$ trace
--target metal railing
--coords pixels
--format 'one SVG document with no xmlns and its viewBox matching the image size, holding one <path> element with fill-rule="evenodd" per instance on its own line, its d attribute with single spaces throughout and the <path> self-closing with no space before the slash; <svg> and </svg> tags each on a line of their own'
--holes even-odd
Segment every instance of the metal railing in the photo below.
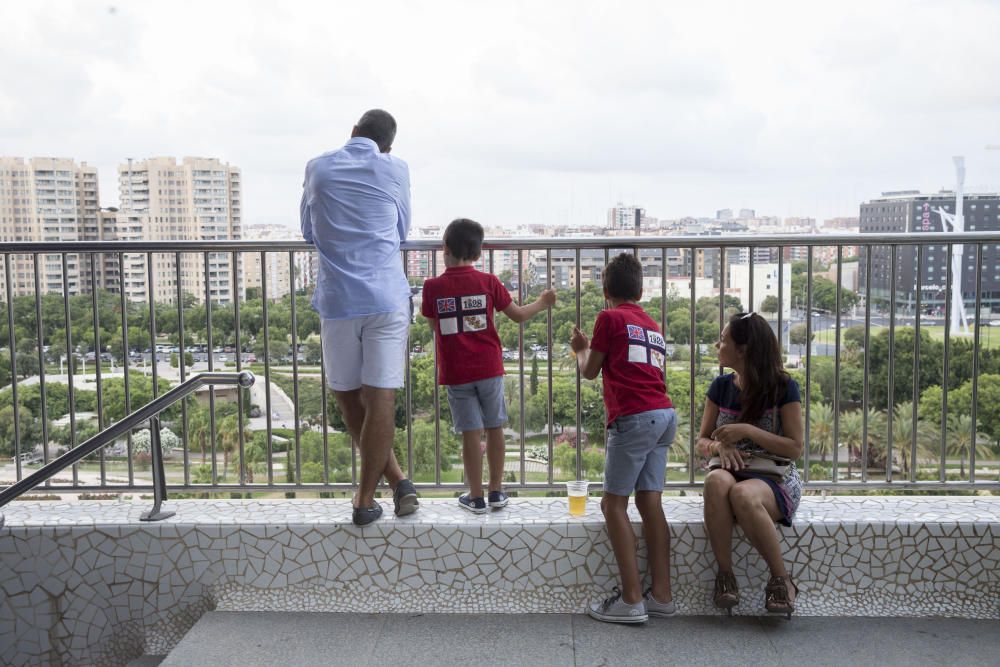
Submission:
<svg viewBox="0 0 1000 667">
<path fill-rule="evenodd" d="M 146 420 L 150 420 L 150 452 L 152 467 L 154 498 L 154 506 L 151 511 L 143 514 L 141 519 L 145 521 L 156 521 L 173 516 L 173 512 L 161 511 L 162 502 L 166 499 L 166 482 L 160 438 L 160 414 L 165 410 L 203 386 L 224 385 L 234 385 L 244 388 L 252 386 L 255 380 L 253 374 L 247 371 L 236 373 L 201 373 L 183 382 L 77 446 L 16 483 L 0 491 L 0 508 L 57 474 L 118 439 L 127 436 L 137 425 Z M 0 514 L 0 527 L 4 517 Z"/>
<path fill-rule="evenodd" d="M 785 235 L 498 239 L 486 242 L 481 268 L 503 276 L 520 303 L 549 286 L 559 291 L 558 307 L 520 325 L 501 325 L 508 377 L 507 488 L 544 491 L 560 488 L 562 479 L 599 478 L 603 412 L 599 385 L 580 378 L 564 339 L 567 321 L 587 330 L 603 303 L 599 289 L 601 269 L 614 251 L 636 252 L 644 264 L 652 300 L 643 302 L 666 335 L 669 346 L 668 391 L 682 410 L 681 431 L 670 455 L 667 488 L 697 488 L 704 471 L 694 448 L 705 386 L 720 370 L 711 345 L 737 301 L 746 310 L 773 296 L 768 317 L 801 384 L 806 432 L 801 468 L 809 489 L 1000 489 L 994 430 L 977 405 L 984 360 L 994 367 L 987 307 L 1000 309 L 1000 277 L 985 277 L 984 259 L 994 263 L 1000 232 L 965 233 Z M 326 386 L 318 339 L 319 319 L 307 304 L 317 255 L 303 242 L 242 241 L 164 242 L 0 243 L 7 308 L 6 340 L 0 339 L 16 382 L 0 389 L 0 411 L 10 406 L 13 474 L 20 481 L 31 456 L 47 462 L 54 435 L 74 452 L 86 408 L 95 408 L 97 427 L 129 413 L 137 392 L 156 397 L 163 387 L 224 363 L 239 372 L 249 365 L 264 378 L 252 394 L 242 390 L 227 398 L 208 391 L 202 407 L 190 397 L 163 419 L 179 437 L 179 452 L 167 461 L 172 490 L 183 492 L 349 492 L 358 480 L 358 457 Z M 425 490 L 462 489 L 460 448 L 435 381 L 436 355 L 426 322 L 417 315 L 411 329 L 405 388 L 398 397 L 396 448 L 405 472 Z M 129 435 L 117 453 L 97 450 L 98 461 L 77 458 L 72 480 L 46 482 L 48 490 L 121 492 L 147 488 Z M 955 336 L 948 318 L 952 292 L 951 249 L 962 243 L 975 268 L 962 279 L 967 302 L 975 304 L 968 344 Z M 424 277 L 440 273 L 437 239 L 404 243 L 402 262 L 416 288 Z M 857 291 L 832 290 L 849 274 L 859 275 Z M 65 357 L 66 374 L 54 370 L 60 356 Z"/>
</svg>

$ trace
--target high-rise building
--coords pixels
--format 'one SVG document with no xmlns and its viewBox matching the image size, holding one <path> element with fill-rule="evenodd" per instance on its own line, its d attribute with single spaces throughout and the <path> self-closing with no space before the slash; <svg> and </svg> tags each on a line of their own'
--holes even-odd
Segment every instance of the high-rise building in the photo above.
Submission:
<svg viewBox="0 0 1000 667">
<path fill-rule="evenodd" d="M 754 209 L 743 208 L 739 210 L 739 215 L 737 216 L 741 219 L 747 220 L 756 218 L 756 214 Z"/>
<path fill-rule="evenodd" d="M 100 240 L 100 234 L 97 168 L 65 158 L 32 158 L 26 161 L 22 158 L 0 157 L 0 241 L 30 242 Z M 55 292 L 76 295 L 90 289 L 89 258 L 75 253 L 63 256 L 56 254 L 38 256 L 39 293 Z M 14 295 L 33 294 L 35 289 L 35 268 L 33 259 L 27 255 L 11 256 L 11 290 Z M 6 295 L 6 270 L 0 266 L 0 294 Z"/>
<path fill-rule="evenodd" d="M 256 252 L 242 253 L 243 265 L 244 287 L 248 299 L 251 295 L 262 296 L 266 280 L 267 296 L 270 301 L 279 300 L 290 294 L 292 281 L 290 254 L 286 251 L 276 251 L 264 253 Z M 251 225 L 245 229 L 245 238 L 249 240 L 285 240 L 294 239 L 298 232 L 280 225 Z"/>
<path fill-rule="evenodd" d="M 158 157 L 119 165 L 119 193 L 121 204 L 117 217 L 117 236 L 123 240 L 151 241 L 170 240 L 196 240 L 203 241 L 237 239 L 242 238 L 242 210 L 240 169 L 215 159 L 186 157 L 179 163 L 172 157 Z M 175 302 L 180 280 L 180 292 L 192 294 L 198 301 L 204 301 L 207 293 L 213 302 L 228 303 L 234 299 L 234 289 L 241 290 L 241 260 L 238 254 L 234 267 L 232 252 L 208 253 L 207 262 L 203 253 L 181 253 L 179 266 L 175 253 L 152 254 L 153 267 L 149 272 L 146 255 L 126 255 L 122 273 L 122 288 L 131 301 L 146 301 L 152 296 L 158 302 Z M 152 285 L 147 277 L 152 273 Z"/>
<path fill-rule="evenodd" d="M 645 213 L 645 209 L 635 206 L 624 206 L 621 201 L 615 207 L 608 209 L 607 226 L 608 229 L 633 231 L 637 233 L 641 228 L 642 223 Z"/>
<path fill-rule="evenodd" d="M 952 231 L 943 224 L 939 211 L 955 214 L 955 192 L 943 191 L 936 194 L 922 194 L 918 191 L 889 192 L 860 206 L 860 233 L 902 233 L 915 235 L 928 232 Z M 894 294 L 898 311 L 909 312 L 915 307 L 917 290 L 917 245 L 900 245 L 897 250 L 896 275 L 891 278 L 891 249 L 887 246 L 873 247 L 871 286 L 873 299 L 887 303 Z M 947 294 L 947 277 L 950 258 L 946 245 L 923 245 L 923 266 L 920 282 L 921 307 L 927 313 L 944 314 Z M 963 212 L 966 231 L 1000 231 L 1000 193 L 964 194 Z M 1000 247 L 991 244 L 983 246 L 981 270 L 982 307 L 987 308 L 1000 307 Z M 960 276 L 953 276 L 954 280 L 960 280 L 966 304 L 974 304 L 976 288 L 976 245 L 964 244 Z M 859 289 L 865 289 L 867 277 L 862 275 Z M 974 314 L 969 307 L 969 318 Z"/>
</svg>

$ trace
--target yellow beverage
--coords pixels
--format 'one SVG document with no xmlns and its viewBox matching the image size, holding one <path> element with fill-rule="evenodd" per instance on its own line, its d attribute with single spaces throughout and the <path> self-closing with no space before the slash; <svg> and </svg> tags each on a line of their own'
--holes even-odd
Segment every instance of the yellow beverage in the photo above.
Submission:
<svg viewBox="0 0 1000 667">
<path fill-rule="evenodd" d="M 586 496 L 568 496 L 569 504 L 569 514 L 576 516 L 581 516 L 585 514 L 586 506 Z"/>
</svg>

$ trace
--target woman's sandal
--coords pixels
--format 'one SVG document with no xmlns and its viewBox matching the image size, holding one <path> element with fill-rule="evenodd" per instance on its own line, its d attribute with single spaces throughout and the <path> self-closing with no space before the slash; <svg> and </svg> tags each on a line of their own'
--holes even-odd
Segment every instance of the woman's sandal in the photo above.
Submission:
<svg viewBox="0 0 1000 667">
<path fill-rule="evenodd" d="M 732 608 L 738 605 L 739 601 L 739 591 L 735 577 L 732 572 L 719 572 L 715 579 L 714 605 L 718 608 L 726 609 L 728 615 L 732 616 Z"/>
<path fill-rule="evenodd" d="M 794 590 L 797 598 L 799 590 L 792 579 L 790 575 L 786 577 L 771 576 L 765 588 L 765 608 L 768 614 L 785 615 L 789 621 L 795 608 L 794 603 L 789 599 L 788 592 L 788 586 L 791 585 Z"/>
</svg>

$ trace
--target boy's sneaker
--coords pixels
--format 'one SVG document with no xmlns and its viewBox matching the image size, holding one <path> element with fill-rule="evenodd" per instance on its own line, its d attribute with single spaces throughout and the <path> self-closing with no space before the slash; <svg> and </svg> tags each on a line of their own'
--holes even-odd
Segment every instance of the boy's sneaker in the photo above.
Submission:
<svg viewBox="0 0 1000 667">
<path fill-rule="evenodd" d="M 371 507 L 358 507 L 353 509 L 352 520 L 355 525 L 360 526 L 364 526 L 372 523 L 382 516 L 383 511 L 381 505 L 377 502 Z"/>
<path fill-rule="evenodd" d="M 483 514 L 488 511 L 486 503 L 483 497 L 473 498 L 466 494 L 459 497 L 458 500 L 460 506 L 469 511 L 476 514 Z"/>
<path fill-rule="evenodd" d="M 621 591 L 615 586 L 613 596 L 603 600 L 596 600 L 588 606 L 588 615 L 597 620 L 606 622 L 631 624 L 644 623 L 648 621 L 648 615 L 643 601 L 633 604 L 626 603 L 621 598 Z"/>
<path fill-rule="evenodd" d="M 655 617 L 670 617 L 675 616 L 677 612 L 675 603 L 672 599 L 668 602 L 664 603 L 660 602 L 653 597 L 651 588 L 647 588 L 643 595 L 643 601 L 645 605 L 648 616 Z"/>
<path fill-rule="evenodd" d="M 414 486 L 411 481 L 407 479 L 403 479 L 398 484 L 393 494 L 394 504 L 394 512 L 396 516 L 404 516 L 413 513 L 418 509 L 419 505 L 418 497 Z"/>
<path fill-rule="evenodd" d="M 488 503 L 491 508 L 501 508 L 507 506 L 509 499 L 508 495 L 502 491 L 490 491 L 488 495 Z"/>
</svg>

